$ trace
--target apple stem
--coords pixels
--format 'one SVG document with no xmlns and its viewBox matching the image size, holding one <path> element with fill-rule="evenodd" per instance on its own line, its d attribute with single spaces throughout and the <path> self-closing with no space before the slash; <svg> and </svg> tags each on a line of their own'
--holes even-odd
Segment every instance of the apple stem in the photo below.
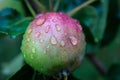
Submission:
<svg viewBox="0 0 120 80">
<path fill-rule="evenodd" d="M 25 0 L 25 2 L 28 8 L 33 16 L 34 18 L 36 15 L 35 11 L 30 4 L 29 0 Z"/>
<path fill-rule="evenodd" d="M 50 11 L 53 12 L 53 0 L 49 0 L 49 3 Z"/>
<path fill-rule="evenodd" d="M 60 3 L 61 0 L 57 0 L 54 7 L 54 11 L 56 12 L 58 10 Z"/>
<path fill-rule="evenodd" d="M 47 12 L 47 9 L 45 7 L 40 1 L 36 0 L 32 0 L 30 1 L 34 2 L 35 7 L 34 7 L 37 13 L 43 13 Z"/>
<path fill-rule="evenodd" d="M 25 2 L 27 5 L 27 6 L 34 17 L 37 16 L 35 15 L 39 13 L 43 13 L 47 12 L 47 10 L 44 5 L 37 0 L 25 0 Z"/>
</svg>

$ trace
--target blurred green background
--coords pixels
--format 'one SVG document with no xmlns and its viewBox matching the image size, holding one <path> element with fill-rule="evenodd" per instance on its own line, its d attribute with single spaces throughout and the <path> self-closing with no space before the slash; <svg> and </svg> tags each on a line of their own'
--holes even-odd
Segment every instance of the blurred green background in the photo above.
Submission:
<svg viewBox="0 0 120 80">
<path fill-rule="evenodd" d="M 70 80 L 120 80 L 120 0 L 68 0 L 0 0 L 0 80 L 5 80 L 9 78 L 19 71 L 25 63 L 24 62 L 23 55 L 22 57 L 20 47 L 21 45 L 22 37 L 29 23 L 33 20 L 35 15 L 39 13 L 51 11 L 51 7 L 55 11 L 59 12 L 61 11 L 65 13 L 74 18 L 78 19 L 78 20 L 81 24 L 83 26 L 83 30 L 85 34 L 86 38 L 87 45 L 86 48 L 86 55 L 83 60 L 80 67 L 73 72 L 72 75 L 75 78 Z M 103 67 L 105 71 L 104 70 L 102 74 L 99 69 L 100 68 L 96 68 L 97 65 L 93 62 L 95 61 L 86 56 L 88 55 L 93 55 L 100 63 Z M 87 2 L 91 2 L 90 1 L 92 2 L 88 5 Z M 78 8 L 77 11 L 73 11 L 77 8 Z M 52 4 L 52 7 L 49 6 Z M 28 74 L 30 73 L 25 73 Z M 13 79 L 16 80 L 18 79 Z M 39 79 L 34 79 L 37 80 Z"/>
</svg>

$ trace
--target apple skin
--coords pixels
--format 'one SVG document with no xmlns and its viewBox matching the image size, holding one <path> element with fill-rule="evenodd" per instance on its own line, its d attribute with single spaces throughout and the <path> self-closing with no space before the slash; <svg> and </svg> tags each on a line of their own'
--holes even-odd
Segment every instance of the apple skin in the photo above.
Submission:
<svg viewBox="0 0 120 80">
<path fill-rule="evenodd" d="M 51 75 L 55 75 L 64 70 L 68 70 L 67 69 L 71 72 L 77 68 L 80 64 L 85 52 L 85 44 L 86 46 L 85 38 L 83 33 L 82 28 L 78 21 L 61 12 L 48 12 L 44 14 L 38 14 L 34 20 L 30 23 L 23 37 L 21 49 L 22 53 L 27 64 L 28 64 L 34 69 L 46 75 L 53 76 Z"/>
</svg>

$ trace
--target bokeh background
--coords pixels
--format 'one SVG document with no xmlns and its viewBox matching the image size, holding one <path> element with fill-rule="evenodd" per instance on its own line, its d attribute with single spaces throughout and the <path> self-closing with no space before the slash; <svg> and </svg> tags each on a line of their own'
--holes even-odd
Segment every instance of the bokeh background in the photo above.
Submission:
<svg viewBox="0 0 120 80">
<path fill-rule="evenodd" d="M 81 66 L 75 70 L 71 75 L 75 78 L 71 80 L 120 80 L 120 0 L 69 0 L 0 0 L 0 80 L 4 80 L 8 79 L 16 73 L 22 68 L 25 63 L 24 62 L 23 55 L 22 57 L 20 47 L 21 45 L 22 37 L 29 23 L 33 20 L 35 15 L 39 13 L 47 11 L 51 11 L 51 9 L 50 5 L 52 4 L 53 9 L 58 12 L 62 11 L 63 12 L 70 15 L 72 17 L 78 19 L 78 20 L 83 27 L 83 30 L 85 34 L 86 38 L 87 45 L 86 48 L 86 54 L 82 62 L 81 61 Z M 75 11 L 74 11 L 77 7 L 78 9 L 79 10 Z M 36 79 L 31 79 L 34 80 L 38 80 Z M 87 3 L 91 1 L 91 3 Z M 25 79 L 21 79 L 19 80 L 23 80 Z M 26 71 L 25 69 L 24 72 Z M 30 73 L 25 73 L 28 74 Z M 16 80 L 18 79 L 13 79 Z"/>
</svg>

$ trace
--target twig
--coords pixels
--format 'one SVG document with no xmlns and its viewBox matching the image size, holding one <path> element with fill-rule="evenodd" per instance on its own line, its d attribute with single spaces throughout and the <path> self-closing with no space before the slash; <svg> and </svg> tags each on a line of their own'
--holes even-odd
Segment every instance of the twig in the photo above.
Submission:
<svg viewBox="0 0 120 80">
<path fill-rule="evenodd" d="M 87 1 L 81 5 L 80 5 L 69 12 L 67 13 L 70 17 L 71 16 L 86 6 L 94 2 L 95 1 L 97 0 L 89 0 Z"/>
<path fill-rule="evenodd" d="M 36 13 L 45 13 L 46 11 L 46 10 L 45 6 L 41 4 L 38 0 L 29 0 L 27 1 L 31 4 L 29 5 L 32 6 L 32 7 Z"/>
<path fill-rule="evenodd" d="M 53 0 L 49 0 L 50 11 L 52 12 L 53 10 Z"/>
<path fill-rule="evenodd" d="M 39 12 L 44 13 L 47 11 L 47 10 L 43 4 L 42 4 L 37 0 L 33 0 L 35 3 L 36 5 L 36 9 L 39 11 L 36 13 L 41 13 Z"/>
<path fill-rule="evenodd" d="M 61 0 L 57 0 L 55 5 L 54 8 L 55 13 L 57 11 Z"/>
<path fill-rule="evenodd" d="M 35 18 L 35 16 L 36 14 L 34 10 L 30 4 L 28 0 L 25 0 L 25 2 L 31 13 Z"/>
<path fill-rule="evenodd" d="M 107 72 L 107 71 L 103 64 L 91 53 L 87 53 L 86 56 L 94 65 L 98 71 L 99 71 L 101 75 L 106 76 Z"/>
</svg>

